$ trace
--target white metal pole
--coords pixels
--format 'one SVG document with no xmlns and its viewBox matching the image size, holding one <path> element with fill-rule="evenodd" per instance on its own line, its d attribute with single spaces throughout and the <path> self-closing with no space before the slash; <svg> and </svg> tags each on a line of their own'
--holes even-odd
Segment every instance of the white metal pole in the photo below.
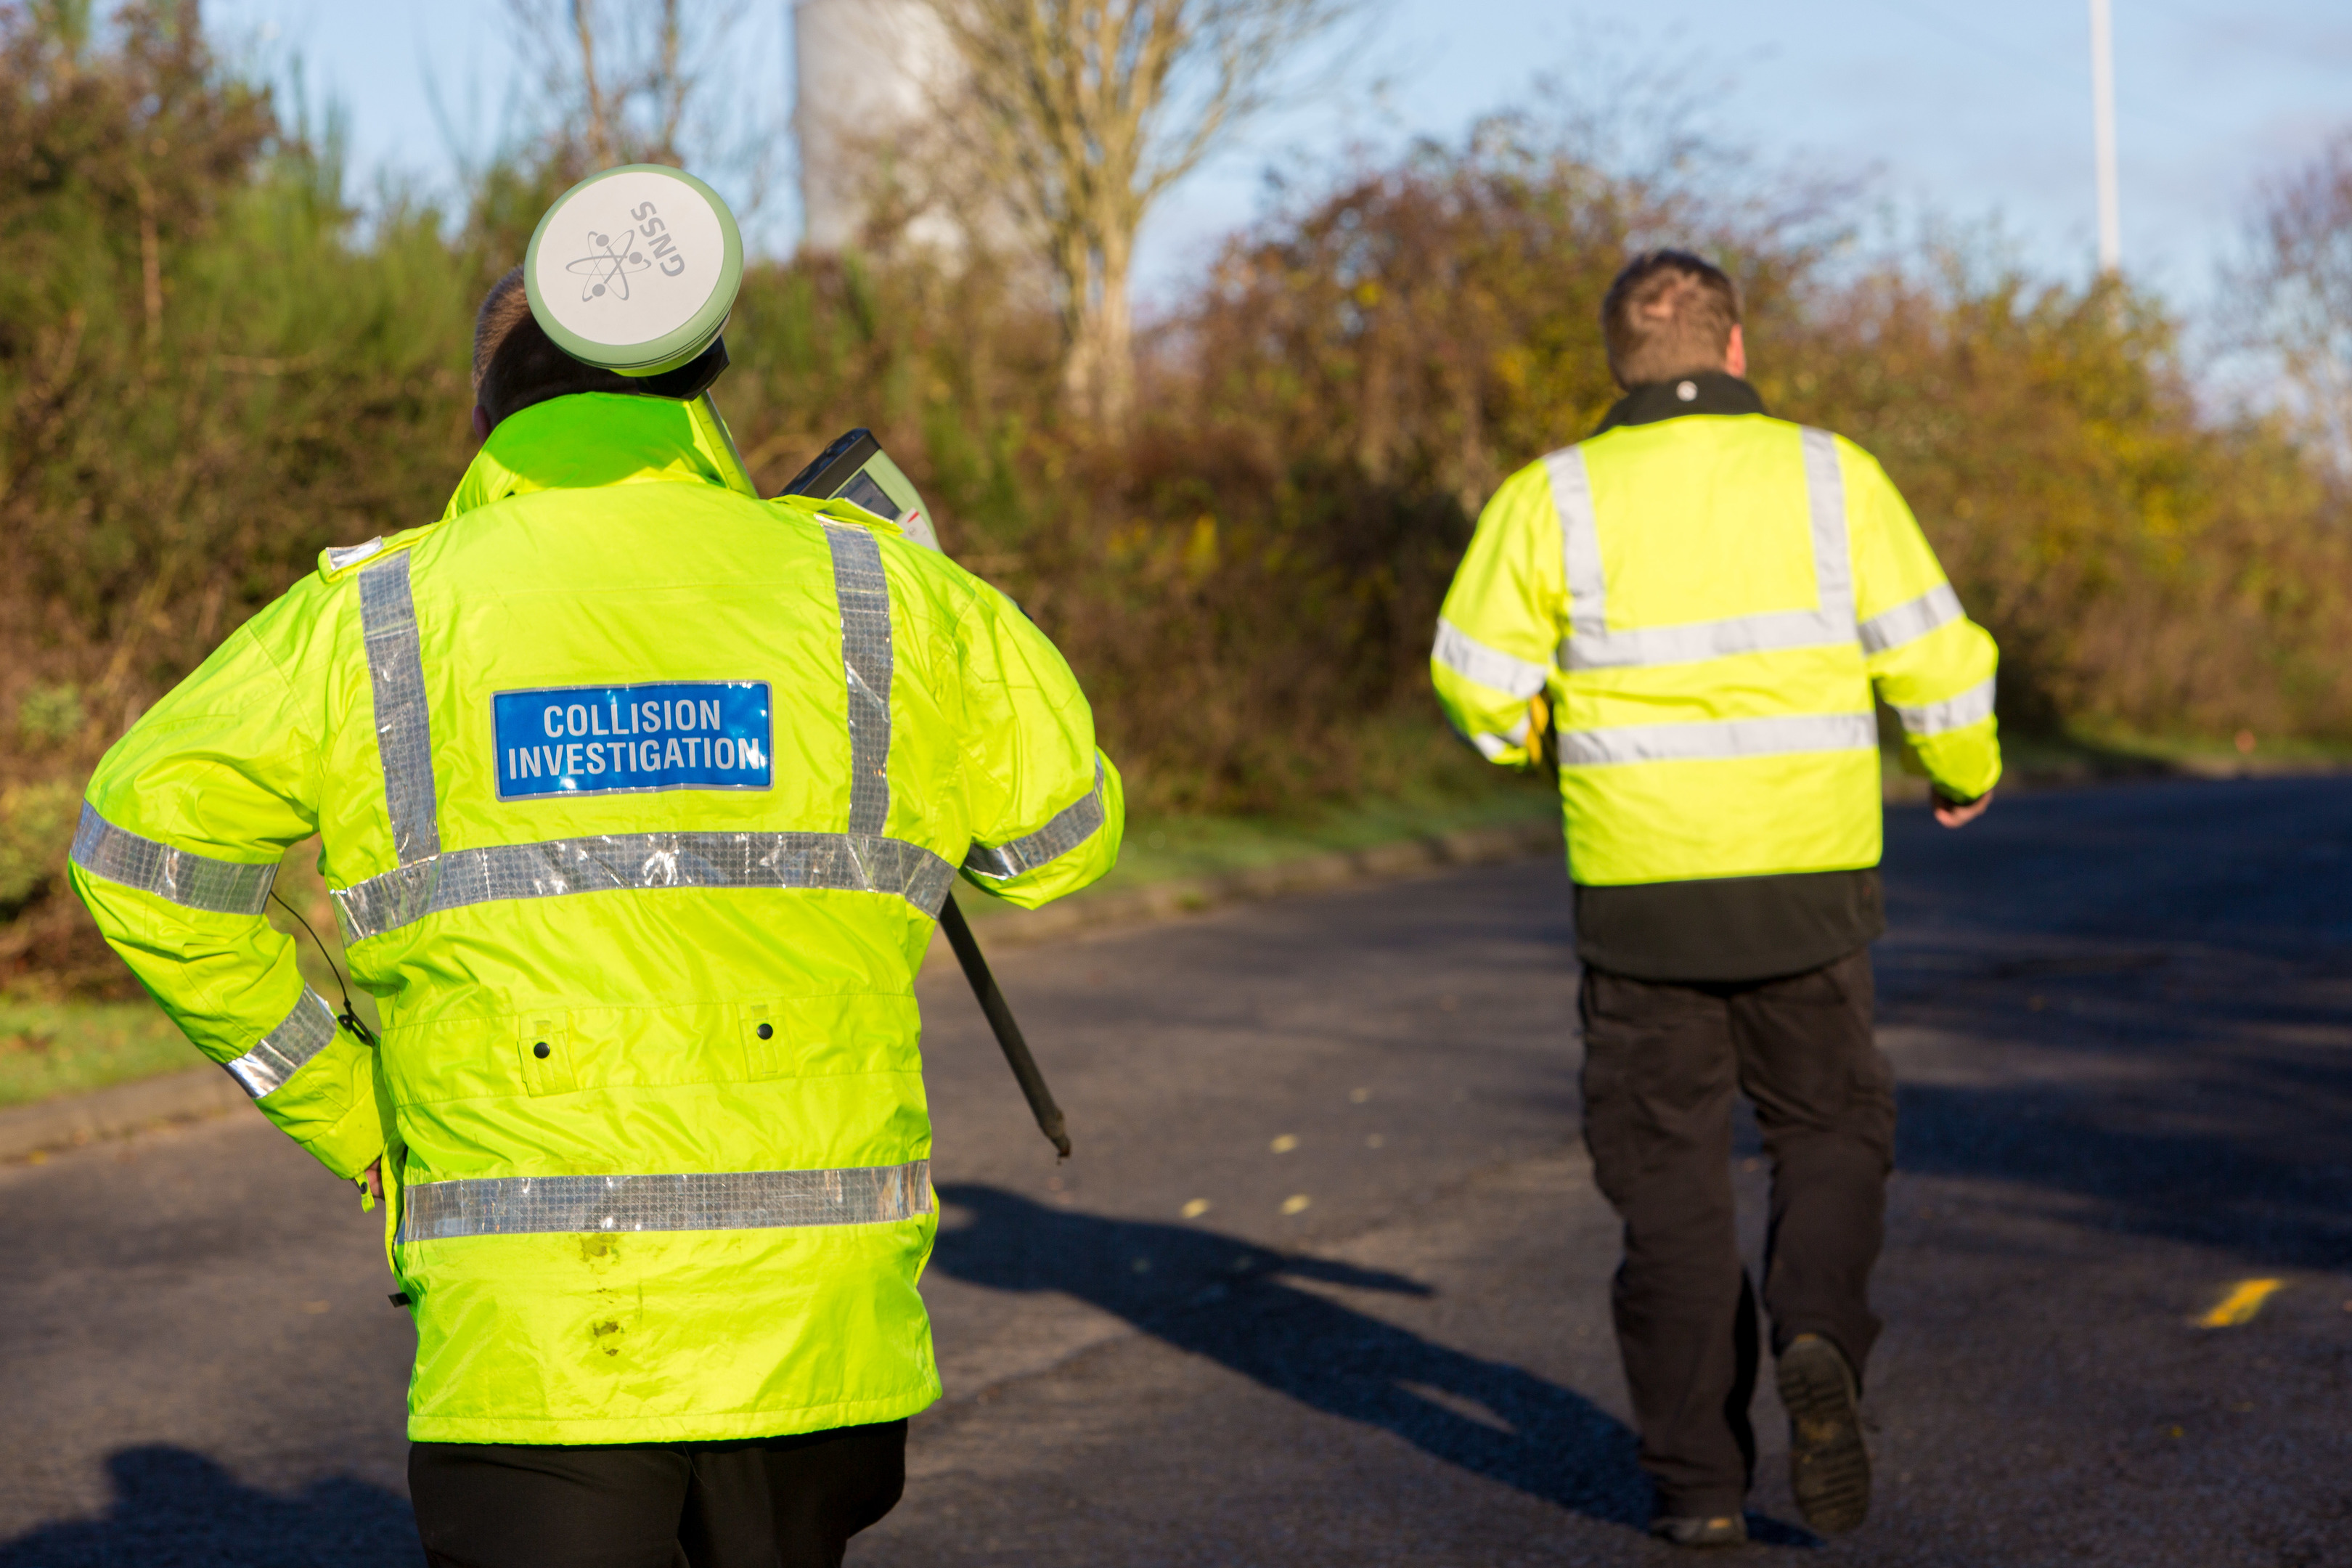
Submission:
<svg viewBox="0 0 2352 1568">
<path fill-rule="evenodd" d="M 2097 192 L 2099 264 L 2103 273 L 2116 273 L 2120 267 L 2120 223 L 2116 147 L 2111 0 L 2089 0 Z"/>
</svg>

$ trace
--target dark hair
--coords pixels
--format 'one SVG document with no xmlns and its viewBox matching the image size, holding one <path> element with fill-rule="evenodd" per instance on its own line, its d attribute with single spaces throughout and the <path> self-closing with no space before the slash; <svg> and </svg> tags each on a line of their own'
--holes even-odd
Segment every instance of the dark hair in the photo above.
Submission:
<svg viewBox="0 0 2352 1568">
<path fill-rule="evenodd" d="M 1602 324 L 1612 374 L 1625 389 L 1722 367 L 1732 331 L 1740 322 L 1740 304 L 1736 286 L 1724 271 L 1693 253 L 1660 248 L 1637 255 L 1615 278 L 1603 303 Z"/>
<path fill-rule="evenodd" d="M 521 267 L 517 266 L 491 287 L 478 313 L 474 336 L 472 379 L 477 400 L 494 425 L 521 409 L 555 397 L 587 392 L 638 393 L 643 387 L 613 372 L 586 364 L 564 353 L 549 338 L 530 310 Z"/>
</svg>

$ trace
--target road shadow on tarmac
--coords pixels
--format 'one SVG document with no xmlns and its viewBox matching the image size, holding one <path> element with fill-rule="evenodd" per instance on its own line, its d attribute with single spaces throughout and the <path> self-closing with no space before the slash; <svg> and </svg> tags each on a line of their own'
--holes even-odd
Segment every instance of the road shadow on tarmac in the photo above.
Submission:
<svg viewBox="0 0 2352 1568">
<path fill-rule="evenodd" d="M 1895 1017 L 1984 1039 L 2028 1039 L 2054 1071 L 2002 1081 L 1904 1083 L 1898 1090 L 1898 1166 L 1910 1174 L 2011 1183 L 2090 1204 L 2105 1226 L 2231 1254 L 2261 1269 L 2336 1271 L 2352 1252 L 2352 1058 L 2342 1049 L 2352 953 L 2332 952 L 2302 963 L 2208 948 L 2118 957 L 2101 970 L 2095 952 L 2078 973 L 2011 972 L 2016 965 L 1993 965 L 1971 983 L 1946 983 L 1927 1002 L 1890 1007 Z"/>
<path fill-rule="evenodd" d="M 215 1460 L 182 1447 L 156 1445 L 121 1449 L 107 1461 L 116 1496 L 107 1510 L 98 1517 L 47 1524 L 0 1543 L 0 1568 L 115 1568 L 121 1564 L 169 1564 L 173 1568 L 420 1568 L 424 1559 L 408 1500 L 376 1486 L 341 1476 L 315 1481 L 296 1494 L 281 1496 L 237 1483 Z"/>
<path fill-rule="evenodd" d="M 943 1202 L 962 1210 L 965 1223 L 940 1229 L 932 1265 L 959 1280 L 1003 1291 L 1060 1291 L 1112 1313 L 1178 1349 L 1203 1356 L 1316 1410 L 1390 1431 L 1436 1458 L 1598 1521 L 1640 1530 L 1647 1523 L 1649 1487 L 1635 1464 L 1635 1437 L 1623 1425 L 1580 1394 L 1516 1368 L 1451 1349 L 1287 1283 L 1297 1279 L 1425 1298 L 1430 1288 L 1402 1276 L 1276 1250 L 1196 1227 L 1114 1219 L 1050 1208 L 993 1186 L 953 1184 L 939 1190 Z"/>
</svg>

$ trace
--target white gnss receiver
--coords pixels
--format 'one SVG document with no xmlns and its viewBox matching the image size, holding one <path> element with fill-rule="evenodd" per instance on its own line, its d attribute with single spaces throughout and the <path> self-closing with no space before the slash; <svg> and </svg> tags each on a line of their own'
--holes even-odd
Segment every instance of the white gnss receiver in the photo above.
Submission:
<svg viewBox="0 0 2352 1568">
<path fill-rule="evenodd" d="M 756 498 L 757 492 L 707 389 L 729 363 L 720 335 L 740 288 L 744 258 L 740 230 L 726 203 L 705 182 L 662 164 L 630 164 L 592 174 L 565 192 L 542 216 L 528 247 L 524 265 L 527 295 L 534 318 L 558 347 L 577 360 L 633 378 L 646 378 L 647 392 L 685 401 L 712 447 L 730 468 L 730 487 Z"/>
</svg>

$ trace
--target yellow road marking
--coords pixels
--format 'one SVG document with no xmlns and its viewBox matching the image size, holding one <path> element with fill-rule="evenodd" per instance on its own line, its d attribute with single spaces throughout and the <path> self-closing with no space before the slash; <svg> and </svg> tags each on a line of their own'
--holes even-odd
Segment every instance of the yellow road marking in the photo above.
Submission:
<svg viewBox="0 0 2352 1568">
<path fill-rule="evenodd" d="M 1187 1202 L 1181 1208 L 1181 1217 L 1188 1219 L 1198 1218 L 1209 1212 L 1213 1205 L 1210 1200 L 1203 1198 L 1196 1198 Z"/>
<path fill-rule="evenodd" d="M 2199 1327 L 2221 1328 L 2244 1325 L 2255 1317 L 2270 1297 L 2284 1288 L 2284 1281 L 2277 1279 L 2252 1279 L 2240 1281 L 2209 1311 L 2199 1320 Z"/>
<path fill-rule="evenodd" d="M 1302 1212 L 1311 1205 L 1311 1198 L 1305 1194 L 1296 1194 L 1285 1200 L 1280 1208 L 1280 1212 L 1286 1215 L 1292 1215 Z"/>
<path fill-rule="evenodd" d="M 1270 1142 L 1270 1152 L 1276 1153 L 1285 1153 L 1294 1151 L 1298 1145 L 1299 1141 L 1297 1135 L 1286 1133 L 1277 1136 Z"/>
</svg>

